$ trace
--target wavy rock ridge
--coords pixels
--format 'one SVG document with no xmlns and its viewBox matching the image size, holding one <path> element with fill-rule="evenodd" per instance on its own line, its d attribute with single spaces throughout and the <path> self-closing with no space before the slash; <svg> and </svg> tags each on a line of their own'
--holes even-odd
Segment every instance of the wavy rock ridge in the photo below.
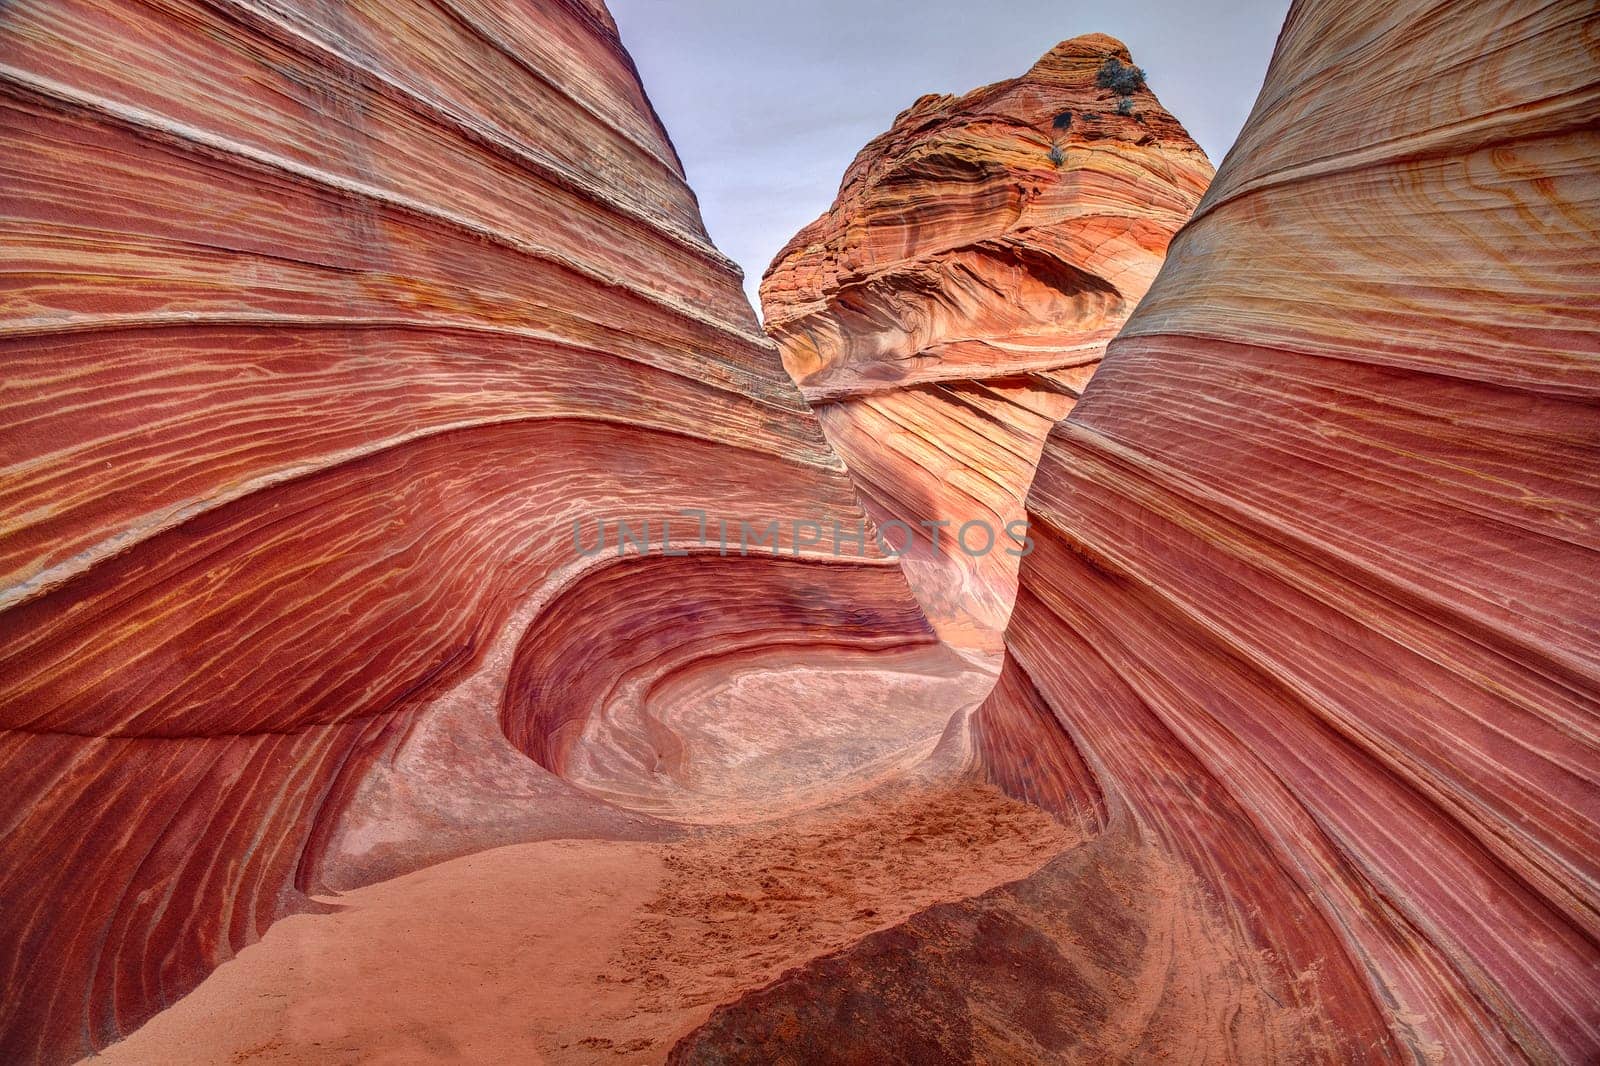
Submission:
<svg viewBox="0 0 1600 1066">
<path fill-rule="evenodd" d="M 1150 1057 L 1174 1005 L 1193 992 L 1180 965 L 1118 1002 L 1115 980 L 1071 1004 L 1047 1000 L 1048 981 L 991 994 L 1013 967 L 1126 978 L 1136 964 L 1094 940 L 1096 929 L 1147 929 L 1138 897 L 1104 893 L 1127 869 L 1167 869 L 1200 900 L 1181 909 L 1203 933 L 1174 959 L 1207 960 L 1183 1042 L 1160 1049 L 1166 1061 L 1594 1062 L 1600 1051 L 1600 486 L 1600 275 L 1593 252 L 1600 227 L 1600 20 L 1587 2 L 1476 5 L 1303 0 L 1292 7 L 1252 119 L 1076 409 L 1050 434 L 1027 505 L 1038 550 L 1023 562 L 1003 679 L 975 720 L 981 769 L 1014 793 L 1043 803 L 1092 839 L 1098 863 L 1067 859 L 980 901 L 941 908 L 720 1011 L 678 1054 L 698 1062 L 738 1035 L 770 1055 L 831 1045 L 813 1061 L 851 1061 L 829 1011 L 870 1002 L 878 1033 L 914 1034 L 934 1057 L 1014 1039 L 1032 1056 Z M 1296 1022 L 1287 1042 L 1250 1002 L 1229 1005 L 1253 983 Z M 936 958 L 968 975 L 919 997 L 917 973 Z M 1071 1007 L 1085 1023 L 1053 1025 Z"/>
<path fill-rule="evenodd" d="M 1189 217 L 1213 174 L 1205 155 L 1143 84 L 1107 87 L 1101 68 L 1133 63 L 1125 45 L 1098 33 L 1061 42 L 1022 76 L 959 96 L 925 96 L 897 117 L 891 129 L 866 145 L 847 171 L 834 205 L 779 252 L 761 284 L 766 327 L 850 471 L 864 504 L 897 547 L 913 589 L 943 638 L 957 644 L 997 647 L 1014 596 L 1019 527 L 1028 484 L 1049 426 L 1069 412 L 1111 339 L 1153 280 L 1172 234 Z M 961 530 L 971 520 L 986 523 L 1000 542 L 993 547 L 982 527 Z"/>
<path fill-rule="evenodd" d="M 653 672 L 736 673 L 753 646 L 779 644 L 851 668 L 932 648 L 932 637 L 896 566 L 874 551 L 839 560 L 793 540 L 789 520 L 861 519 L 848 480 L 741 294 L 737 270 L 709 245 L 679 164 L 602 6 L 572 2 L 298 4 L 23 0 L 0 9 L 0 220 L 5 228 L 0 434 L 0 769 L 8 794 L 0 829 L 0 1060 L 55 1062 L 92 1052 L 169 1003 L 319 886 L 352 885 L 470 850 L 559 832 L 662 835 L 663 825 L 604 805 L 557 776 L 608 691 L 669 681 Z M 578 556 L 571 526 L 621 518 L 660 521 L 684 508 L 780 531 L 748 558 L 724 558 L 679 517 L 670 536 L 688 554 L 645 560 Z M 697 738 L 645 714 L 634 735 L 612 723 L 604 780 L 623 794 L 663 756 L 692 767 Z M 660 657 L 594 659 L 623 617 Z"/>
<path fill-rule="evenodd" d="M 0 769 L 10 800 L 0 821 L 0 1060 L 60 1062 L 99 1047 L 170 1001 L 314 891 L 541 834 L 666 837 L 669 817 L 715 793 L 731 741 L 694 718 L 766 693 L 779 708 L 831 663 L 852 688 L 884 667 L 958 685 L 896 566 L 795 544 L 784 520 L 858 516 L 850 484 L 739 296 L 736 272 L 707 245 L 678 166 L 602 8 L 588 2 L 306 5 L 18 1 L 0 9 L 0 215 L 6 230 L 0 443 Z M 682 1061 L 922 1059 L 1583 1062 L 1600 1057 L 1600 844 L 1597 289 L 1600 28 L 1590 4 L 1433 5 L 1314 0 L 1295 4 L 1252 121 L 1093 385 L 1046 445 L 1028 509 L 1038 550 L 1024 562 L 1001 681 L 972 724 L 979 772 L 1053 811 L 1084 843 L 1020 882 L 916 915 L 721 1009 L 674 1053 Z M 686 508 L 780 530 L 754 557 L 728 559 L 672 524 L 682 555 L 579 558 L 570 522 L 674 515 Z M 817 366 L 825 409 L 876 391 L 877 339 L 915 361 L 930 347 L 882 308 L 877 332 L 816 327 L 840 370 Z M 1091 298 L 1052 270 L 1026 305 Z M 1017 388 L 1073 399 L 1049 366 Z M 845 755 L 873 766 L 900 747 L 874 740 Z"/>
</svg>

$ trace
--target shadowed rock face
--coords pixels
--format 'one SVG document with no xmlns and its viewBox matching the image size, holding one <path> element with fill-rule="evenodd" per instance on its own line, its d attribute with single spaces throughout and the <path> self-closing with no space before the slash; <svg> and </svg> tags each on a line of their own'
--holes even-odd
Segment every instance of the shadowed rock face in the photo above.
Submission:
<svg viewBox="0 0 1600 1066">
<path fill-rule="evenodd" d="M 1592 1062 L 1600 1055 L 1600 554 L 1600 277 L 1594 255 L 1600 208 L 1596 14 L 1591 3 L 1474 5 L 1309 0 L 1293 6 L 1252 119 L 1077 408 L 1051 433 L 1027 504 L 1039 550 L 1024 561 L 1002 682 L 975 720 L 982 770 L 1109 846 L 1105 868 L 1172 863 L 1206 901 L 1205 942 L 1228 941 L 1206 982 L 1220 1008 L 1240 982 L 1257 981 L 1302 1027 L 1282 1055 L 1321 1061 Z M 1071 1039 L 1028 1011 L 1064 1011 L 1020 985 L 1013 998 L 989 995 L 1008 963 L 1070 975 L 1109 916 L 1055 885 L 1097 883 L 1061 860 L 1022 885 L 921 916 L 902 930 L 801 970 L 751 1000 L 726 1008 L 678 1050 L 683 1062 L 748 1062 L 831 1040 L 825 1061 L 896 1061 L 851 1055 L 850 1018 L 870 1001 L 877 1025 L 963 1057 L 980 1022 L 1054 1055 L 1105 1029 L 1092 997 Z M 1240 1030 L 1212 1009 L 1171 1061 L 1224 1062 Z M 942 989 L 947 1010 L 905 993 L 934 957 L 989 976 Z M 1126 1026 L 1159 1026 L 1163 979 L 1152 976 L 1148 1000 L 1124 1015 Z M 986 960 L 973 947 L 998 919 L 1010 930 Z"/>
<path fill-rule="evenodd" d="M 23 0 L 0 8 L 0 202 L 6 259 L 0 412 L 0 769 L 7 797 L 0 823 L 0 1061 L 55 1062 L 91 1052 L 169 1003 L 320 885 L 347 886 L 477 848 L 553 834 L 661 835 L 661 824 L 602 804 L 517 751 L 538 713 L 520 701 L 612 626 L 597 615 L 545 636 L 540 657 L 518 643 L 544 610 L 603 580 L 609 609 L 651 624 L 662 664 L 704 675 L 740 664 L 703 600 L 734 590 L 752 606 L 739 639 L 866 662 L 932 643 L 898 568 L 877 554 L 845 561 L 793 558 L 788 519 L 861 518 L 848 480 L 741 294 L 737 270 L 709 245 L 677 161 L 600 4 L 134 4 L 111 0 Z M 656 565 L 576 554 L 571 523 L 644 518 L 657 522 L 685 507 L 782 530 L 763 558 L 708 561 L 703 552 Z M 586 684 L 651 683 L 654 664 L 619 660 L 581 664 Z M 615 741 L 640 761 L 654 755 L 650 736 Z M 664 582 L 677 596 L 654 615 L 647 599 Z M 679 519 L 672 533 L 689 547 L 695 523 Z"/>
<path fill-rule="evenodd" d="M 1124 827 L 1072 849 L 1032 876 L 966 901 L 940 904 L 719 1009 L 704 1026 L 679 1042 L 667 1061 L 678 1064 L 795 1062 L 825 1064 L 1023 1063 L 1062 1062 L 1295 1063 L 1328 1056 L 1333 1047 L 1263 979 L 1266 966 L 1225 929 L 1192 878 L 1151 850 L 1132 846 Z"/>
<path fill-rule="evenodd" d="M 760 288 L 767 329 L 847 465 L 865 506 L 881 523 L 904 522 L 884 529 L 892 543 L 908 546 L 902 566 L 942 637 L 964 645 L 996 648 L 1014 596 L 1018 538 L 1004 534 L 988 553 L 976 558 L 955 543 L 964 523 L 977 520 L 998 532 L 1025 517 L 1022 504 L 1048 427 L 1068 413 L 1111 339 L 1153 280 L 1172 235 L 1189 216 L 1211 178 L 1211 164 L 1142 83 L 1126 97 L 1103 83 L 1102 67 L 1133 62 L 1121 42 L 1097 33 L 1060 43 L 1023 76 L 963 95 L 922 97 L 857 156 L 830 211 L 800 232 L 775 259 Z M 971 528 L 965 545 L 980 553 L 988 540 L 981 526 Z M 936 534 L 922 522 L 948 522 Z"/>
</svg>

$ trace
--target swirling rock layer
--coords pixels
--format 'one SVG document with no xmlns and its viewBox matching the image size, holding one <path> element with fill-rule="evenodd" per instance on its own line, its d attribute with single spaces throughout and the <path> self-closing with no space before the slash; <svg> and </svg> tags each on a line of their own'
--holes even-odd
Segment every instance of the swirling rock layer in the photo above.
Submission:
<svg viewBox="0 0 1600 1066">
<path fill-rule="evenodd" d="M 915 606 L 885 596 L 883 567 L 822 564 L 817 561 L 709 556 L 698 558 L 651 558 L 611 567 L 558 598 L 525 630 L 509 672 L 500 716 L 506 736 L 539 764 L 622 806 L 702 823 L 789 812 L 813 796 L 837 798 L 841 779 L 852 778 L 859 789 L 890 770 L 928 755 L 951 717 L 982 702 L 989 678 L 940 645 L 930 645 Z"/>
<path fill-rule="evenodd" d="M 725 1008 L 677 1050 L 681 1061 L 894 1061 L 896 1040 L 915 1041 L 924 1058 L 1217 1061 L 1595 1062 L 1600 1053 L 1600 305 L 1594 234 L 1600 233 L 1600 22 L 1591 3 L 1436 4 L 1307 0 L 1294 4 L 1248 127 L 1079 404 L 1051 433 L 1027 504 L 1038 549 L 1023 562 L 1002 680 L 973 723 L 982 770 L 1009 790 L 1043 804 L 1093 840 L 1090 866 L 1074 852 L 1018 886 L 935 910 Z M 1161 930 L 1145 892 L 1177 884 L 1182 947 L 1143 972 L 1133 947 Z M 1132 943 L 1102 944 L 1107 929 L 1127 933 Z"/>
<path fill-rule="evenodd" d="M 523 756 L 543 709 L 524 699 L 569 666 L 595 687 L 652 682 L 650 662 L 573 660 L 627 618 L 654 631 L 663 664 L 706 672 L 735 659 L 704 599 L 734 590 L 753 606 L 740 639 L 865 658 L 932 642 L 898 569 L 880 556 L 818 562 L 819 549 L 793 543 L 789 520 L 860 519 L 847 478 L 740 294 L 737 271 L 709 245 L 677 161 L 603 7 L 574 1 L 316 4 L 22 0 L 0 9 L 0 212 L 6 262 L 0 342 L 0 770 L 8 795 L 0 826 L 0 1061 L 62 1061 L 100 1047 L 178 996 L 320 884 L 349 885 L 479 847 L 561 831 L 660 835 L 662 827 L 604 806 Z M 682 517 L 670 533 L 688 555 L 653 563 L 577 555 L 571 524 L 662 518 L 686 509 L 784 529 L 755 559 L 709 558 Z M 521 632 L 601 580 L 607 609 L 524 649 Z M 624 751 L 647 759 L 650 738 L 625 738 Z M 667 581 L 677 599 L 649 599 Z"/>
<path fill-rule="evenodd" d="M 1126 97 L 1101 84 L 1103 66 L 1132 64 L 1125 46 L 1101 34 L 1058 44 L 1022 77 L 967 93 L 921 98 L 855 158 L 830 211 L 799 233 L 777 256 L 760 287 L 767 328 L 853 477 L 863 502 L 898 548 L 914 591 L 943 637 L 955 643 L 996 647 L 1014 596 L 1019 532 L 1024 498 L 1048 428 L 1070 410 L 1105 348 L 1154 278 L 1172 234 L 1190 215 L 1212 175 L 1207 158 L 1142 83 Z"/>
</svg>

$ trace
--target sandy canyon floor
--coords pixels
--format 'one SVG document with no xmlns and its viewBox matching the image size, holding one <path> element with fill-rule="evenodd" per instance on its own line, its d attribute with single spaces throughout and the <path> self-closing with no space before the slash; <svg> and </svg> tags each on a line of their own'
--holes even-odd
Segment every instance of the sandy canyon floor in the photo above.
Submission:
<svg viewBox="0 0 1600 1066">
<path fill-rule="evenodd" d="M 1049 816 L 980 785 L 898 782 L 829 805 L 760 824 L 702 828 L 671 844 L 562 839 L 498 848 L 323 900 L 334 912 L 284 919 L 179 1003 L 92 1061 L 114 1063 L 385 1063 L 454 1062 L 642 1063 L 662 1061 L 679 1038 L 706 1020 L 713 1008 L 809 959 L 834 951 L 939 902 L 964 898 L 1027 875 L 1073 843 Z"/>
</svg>

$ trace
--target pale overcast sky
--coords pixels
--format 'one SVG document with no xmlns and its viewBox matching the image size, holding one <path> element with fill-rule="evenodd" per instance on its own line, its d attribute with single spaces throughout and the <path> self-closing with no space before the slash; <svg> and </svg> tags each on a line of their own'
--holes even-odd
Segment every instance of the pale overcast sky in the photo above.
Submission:
<svg viewBox="0 0 1600 1066">
<path fill-rule="evenodd" d="M 1058 41 L 1080 34 L 1103 31 L 1124 41 L 1157 95 L 1218 165 L 1253 105 L 1289 0 L 1014 0 L 996 3 L 979 0 L 607 0 L 645 86 L 683 161 L 715 243 L 744 267 L 753 304 L 760 275 L 787 239 L 831 204 L 844 170 L 856 153 L 919 96 L 929 92 L 957 93 L 1021 74 Z"/>
</svg>

